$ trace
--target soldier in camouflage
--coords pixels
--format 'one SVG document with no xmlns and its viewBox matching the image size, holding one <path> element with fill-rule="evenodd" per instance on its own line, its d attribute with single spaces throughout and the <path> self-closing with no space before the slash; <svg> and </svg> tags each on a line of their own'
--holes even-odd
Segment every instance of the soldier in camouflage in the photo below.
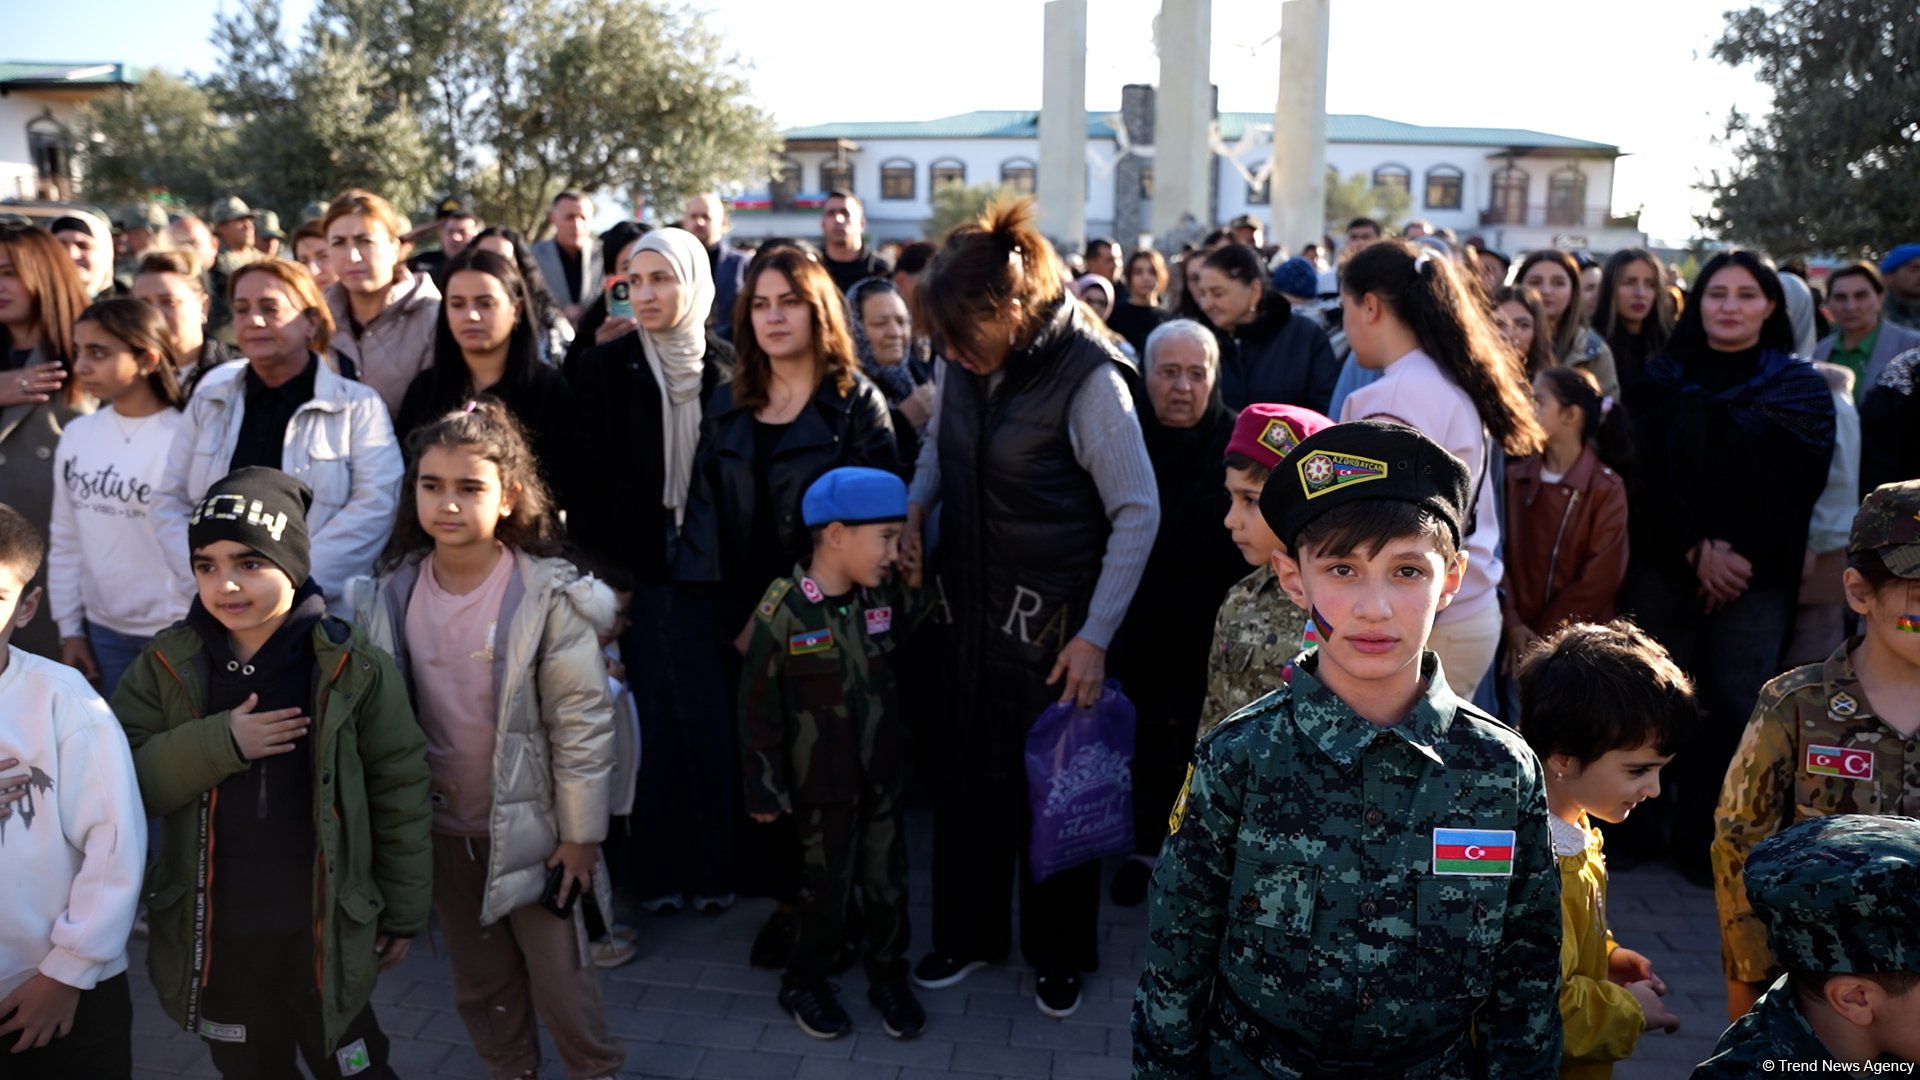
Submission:
<svg viewBox="0 0 1920 1080">
<path fill-rule="evenodd" d="M 1458 588 L 1465 558 L 1458 553 L 1460 523 L 1469 502 L 1467 469 L 1441 447 L 1409 427 L 1364 422 L 1336 425 L 1306 439 L 1283 461 L 1260 497 L 1264 518 L 1304 564 L 1282 557 L 1279 578 L 1288 595 L 1310 607 L 1324 640 L 1295 661 L 1291 681 L 1227 719 L 1201 743 L 1153 878 L 1147 954 L 1132 1017 L 1135 1077 L 1554 1077 L 1561 1056 L 1559 887 L 1539 761 L 1516 733 L 1452 694 L 1427 640 L 1435 613 Z"/>
<path fill-rule="evenodd" d="M 1306 612 L 1295 605 L 1279 587 L 1271 559 L 1280 546 L 1258 511 L 1259 496 L 1270 474 L 1294 445 L 1333 422 L 1323 415 L 1297 406 L 1256 403 L 1241 410 L 1226 450 L 1227 488 L 1231 503 L 1225 524 L 1246 561 L 1257 568 L 1230 589 L 1217 615 L 1207 677 L 1207 693 L 1197 732 L 1202 737 L 1222 719 L 1278 687 L 1286 666 L 1299 651 L 1314 644 Z"/>
<path fill-rule="evenodd" d="M 864 961 L 872 1001 L 894 1038 L 915 1038 L 924 1027 L 925 1015 L 907 985 L 908 926 L 905 847 L 898 815 L 898 799 L 905 772 L 904 726 L 890 660 L 901 639 L 927 614 L 916 579 L 902 586 L 887 579 L 908 507 L 905 484 L 890 473 L 866 468 L 832 469 L 805 492 L 801 511 L 815 538 L 813 560 L 770 586 L 756 612 L 738 698 L 747 810 L 759 821 L 793 813 L 802 845 L 803 871 L 793 943 L 779 1001 L 808 1035 L 829 1040 L 847 1032 L 852 1023 L 825 980 L 843 943 L 850 891 L 860 888 L 864 915 Z"/>
<path fill-rule="evenodd" d="M 1795 823 L 1832 814 L 1920 814 L 1920 684 L 1910 673 L 1920 669 L 1920 490 L 1920 480 L 1877 488 L 1857 512 L 1849 543 L 1845 590 L 1862 623 L 1863 634 L 1844 643 L 1826 661 L 1790 670 L 1764 687 L 1726 776 L 1718 808 L 1712 855 L 1730 1021 L 1744 1014 L 1779 971 L 1747 896 L 1742 869 L 1758 844 Z"/>
<path fill-rule="evenodd" d="M 1801 1070 L 1868 1072 L 1858 1066 L 1877 1063 L 1891 1075 L 1911 1075 L 1920 1055 L 1920 819 L 1843 814 L 1804 821 L 1759 844 L 1746 864 L 1745 888 L 1753 910 L 1785 971 L 1752 1008 L 1723 1034 L 1712 1056 L 1693 1071 L 1693 1080 L 1732 1080 L 1790 1070 L 1786 1063 L 1802 1064 Z"/>
</svg>

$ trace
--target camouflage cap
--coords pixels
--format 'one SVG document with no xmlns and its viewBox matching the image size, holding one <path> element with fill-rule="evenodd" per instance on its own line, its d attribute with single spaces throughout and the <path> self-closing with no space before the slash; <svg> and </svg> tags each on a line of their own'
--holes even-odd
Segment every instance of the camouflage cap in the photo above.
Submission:
<svg viewBox="0 0 1920 1080">
<path fill-rule="evenodd" d="M 1882 485 L 1869 494 L 1854 518 L 1848 548 L 1849 554 L 1876 550 L 1890 572 L 1901 578 L 1920 579 L 1920 479 Z"/>
<path fill-rule="evenodd" d="M 259 210 L 254 213 L 256 227 L 262 236 L 273 239 L 285 239 L 286 234 L 281 227 L 279 216 L 274 210 Z"/>
<path fill-rule="evenodd" d="M 1920 819 L 1874 815 L 1831 815 L 1800 823 L 1760 843 L 1745 865 L 1745 886 L 1754 911 L 1767 928 L 1769 945 L 1788 971 L 1812 973 L 1867 973 L 1920 972 Z"/>
<path fill-rule="evenodd" d="M 329 205 L 325 202 L 316 201 L 308 204 L 302 209 L 299 219 L 301 223 L 320 221 L 324 219 Z"/>
<path fill-rule="evenodd" d="M 1259 503 L 1262 516 L 1280 541 L 1294 549 L 1299 534 L 1312 520 L 1337 507 L 1358 500 L 1378 499 L 1408 502 L 1429 511 L 1445 523 L 1458 545 L 1471 499 L 1469 472 L 1460 460 L 1423 433 L 1403 425 L 1374 421 L 1354 421 L 1332 425 L 1311 435 L 1292 448 L 1264 486 Z"/>
<path fill-rule="evenodd" d="M 154 202 L 144 202 L 134 204 L 124 210 L 119 219 L 119 226 L 124 230 L 142 229 L 155 232 L 166 229 L 168 225 L 168 217 L 164 208 Z"/>
<path fill-rule="evenodd" d="M 244 201 L 237 196 L 230 195 L 214 203 L 208 216 L 210 222 L 217 225 L 242 218 L 252 218 L 252 211 Z"/>
</svg>

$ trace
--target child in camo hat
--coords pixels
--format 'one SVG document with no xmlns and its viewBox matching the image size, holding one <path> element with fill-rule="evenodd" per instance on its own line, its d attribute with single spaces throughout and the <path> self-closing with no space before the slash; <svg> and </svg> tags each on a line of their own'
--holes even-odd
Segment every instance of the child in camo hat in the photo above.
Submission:
<svg viewBox="0 0 1920 1080">
<path fill-rule="evenodd" d="M 1848 604 L 1859 617 L 1861 634 L 1843 643 L 1826 661 L 1790 670 L 1764 686 L 1721 790 L 1712 854 L 1730 1020 L 1739 1018 L 1779 972 L 1742 883 L 1743 866 L 1759 843 L 1797 821 L 1834 814 L 1920 814 L 1920 714 L 1920 480 L 1882 486 L 1868 496 L 1852 523 L 1843 587 Z"/>
<path fill-rule="evenodd" d="M 1905 817 L 1838 815 L 1808 820 L 1760 844 L 1746 866 L 1746 890 L 1754 912 L 1765 926 L 1769 943 L 1786 971 L 1746 1014 L 1724 1033 L 1713 1056 L 1694 1070 L 1693 1080 L 1756 1076 L 1784 1068 L 1780 1062 L 1879 1064 L 1885 1073 L 1908 1075 L 1920 1052 L 1920 898 L 1920 820 Z"/>
</svg>

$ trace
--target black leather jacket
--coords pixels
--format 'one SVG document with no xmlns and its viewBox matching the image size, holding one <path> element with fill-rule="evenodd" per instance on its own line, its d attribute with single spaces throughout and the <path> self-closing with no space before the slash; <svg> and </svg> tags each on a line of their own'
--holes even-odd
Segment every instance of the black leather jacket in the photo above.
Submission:
<svg viewBox="0 0 1920 1080">
<path fill-rule="evenodd" d="M 770 581 L 740 581 L 743 567 L 777 561 L 785 568 L 806 559 L 812 548 L 800 511 L 803 493 L 818 477 L 834 467 L 854 465 L 900 471 L 900 459 L 885 397 L 868 379 L 856 373 L 854 387 L 844 397 L 831 382 L 823 381 L 810 404 L 784 433 L 770 461 L 765 481 L 775 503 L 776 522 L 783 550 L 778 561 L 749 551 L 757 498 L 754 470 L 754 410 L 734 404 L 732 384 L 719 385 L 708 402 L 675 564 L 676 581 L 725 585 L 722 614 L 731 629 L 736 607 L 744 619 Z"/>
</svg>

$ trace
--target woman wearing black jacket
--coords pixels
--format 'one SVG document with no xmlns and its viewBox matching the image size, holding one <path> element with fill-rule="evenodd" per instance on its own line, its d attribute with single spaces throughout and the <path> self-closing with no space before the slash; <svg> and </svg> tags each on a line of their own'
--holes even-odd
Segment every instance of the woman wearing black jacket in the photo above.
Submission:
<svg viewBox="0 0 1920 1080">
<path fill-rule="evenodd" d="M 885 396 L 859 372 L 840 293 L 814 255 L 790 245 L 761 249 L 744 276 L 733 329 L 738 359 L 733 380 L 716 388 L 707 404 L 675 566 L 679 598 L 701 604 L 704 635 L 688 628 L 688 639 L 703 638 L 724 662 L 722 693 L 736 685 L 740 654 L 744 653 L 756 606 L 773 579 L 789 575 L 812 548 L 801 512 L 802 494 L 823 473 L 840 466 L 868 466 L 899 472 L 900 462 Z M 755 940 L 750 960 L 755 966 L 783 968 L 793 939 L 792 904 L 799 894 L 800 845 L 791 814 L 771 824 L 753 823 L 740 813 L 737 883 L 744 892 L 773 896 L 778 906 Z M 713 718 L 723 732 L 731 729 L 729 710 Z M 646 252 L 635 254 L 636 270 Z"/>
<path fill-rule="evenodd" d="M 1314 319 L 1294 317 L 1289 300 L 1268 286 L 1266 268 L 1258 253 L 1242 245 L 1230 244 L 1207 256 L 1198 275 L 1198 304 L 1219 341 L 1221 354 L 1219 388 L 1224 405 L 1234 413 L 1252 403 L 1292 404 L 1325 413 L 1341 370 L 1325 333 Z"/>
<path fill-rule="evenodd" d="M 1627 405 L 1634 420 L 1636 473 L 1629 491 L 1631 564 L 1621 603 L 1693 677 L 1711 724 L 1679 757 L 1668 775 L 1674 782 L 1673 857 L 1687 876 L 1704 881 L 1721 781 L 1762 684 L 1776 675 L 1792 626 L 1813 507 L 1825 485 L 1835 441 L 1835 412 L 1825 381 L 1806 358 L 1792 355 L 1793 334 L 1776 272 L 1751 251 L 1735 250 L 1716 255 L 1701 271 L 1665 351 L 1649 360 L 1641 379 L 1627 385 Z"/>
<path fill-rule="evenodd" d="M 630 859 L 614 857 L 612 867 L 650 910 L 723 907 L 732 890 L 732 755 L 722 671 L 697 605 L 675 604 L 670 574 L 707 398 L 732 377 L 733 349 L 704 329 L 703 316 L 714 292 L 708 262 L 690 234 L 646 237 L 647 252 L 634 251 L 625 274 L 635 312 L 634 329 L 586 351 L 575 366 L 574 465 L 569 531 L 574 542 L 596 560 L 624 568 L 636 582 L 621 650 L 641 729 L 643 766 L 632 815 L 646 827 L 628 830 Z M 670 387 L 680 385 L 679 405 Z"/>
</svg>

